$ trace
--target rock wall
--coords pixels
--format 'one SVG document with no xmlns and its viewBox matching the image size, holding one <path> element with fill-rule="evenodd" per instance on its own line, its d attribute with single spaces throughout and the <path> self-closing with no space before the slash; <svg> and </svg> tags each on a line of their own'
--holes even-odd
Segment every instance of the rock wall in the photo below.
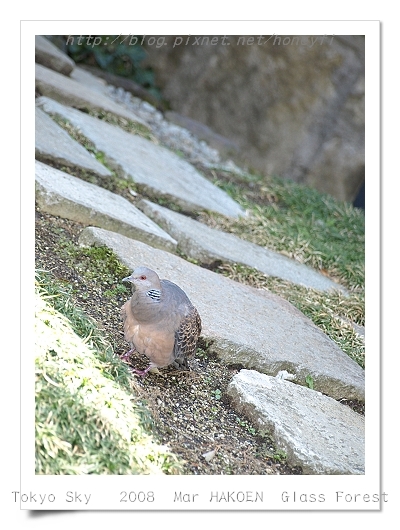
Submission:
<svg viewBox="0 0 400 530">
<path fill-rule="evenodd" d="M 253 169 L 269 174 L 275 174 L 310 185 L 339 199 L 353 201 L 364 180 L 364 36 L 218 36 L 166 36 L 163 41 L 159 35 L 154 41 L 147 41 L 148 63 L 156 72 L 156 80 L 174 111 L 203 123 L 238 146 L 229 153 L 231 157 Z"/>
</svg>

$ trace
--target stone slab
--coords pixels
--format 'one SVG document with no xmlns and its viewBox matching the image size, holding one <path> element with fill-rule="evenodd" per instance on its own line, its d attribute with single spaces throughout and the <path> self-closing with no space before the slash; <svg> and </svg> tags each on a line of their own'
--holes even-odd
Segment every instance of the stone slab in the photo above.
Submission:
<svg viewBox="0 0 400 530">
<path fill-rule="evenodd" d="M 329 338 L 306 317 L 288 302 L 270 292 L 240 284 L 223 276 L 192 264 L 175 255 L 158 250 L 115 233 L 97 228 L 87 227 L 80 234 L 80 245 L 104 245 L 112 249 L 123 263 L 132 270 L 141 264 L 154 269 L 160 276 L 176 283 L 184 289 L 199 311 L 203 325 L 202 336 L 209 341 L 211 351 L 228 364 L 238 364 L 273 376 L 284 369 L 294 375 L 294 381 L 304 386 L 306 376 L 312 376 L 315 389 L 338 399 L 342 398 L 364 400 L 365 392 L 364 371 Z"/>
<path fill-rule="evenodd" d="M 140 136 L 131 134 L 121 129 L 83 113 L 75 109 L 66 107 L 47 98 L 40 98 L 38 103 L 44 111 L 50 114 L 57 114 L 66 119 L 94 144 L 98 150 L 104 153 L 108 164 L 123 177 L 132 179 L 146 196 L 159 197 L 173 201 L 187 211 L 210 210 L 229 216 L 235 217 L 245 214 L 244 210 L 222 190 L 213 184 L 204 177 L 190 164 L 171 151 Z"/>
<path fill-rule="evenodd" d="M 39 108 L 35 108 L 35 155 L 37 160 L 47 163 L 65 166 L 73 169 L 77 168 L 91 173 L 101 177 L 107 177 L 111 176 L 111 172 L 99 162 L 82 146 L 76 141 L 69 136 L 69 134 L 58 125 L 44 112 Z"/>
<path fill-rule="evenodd" d="M 271 433 L 278 447 L 286 451 L 288 463 L 293 466 L 301 466 L 304 474 L 323 474 L 336 475 L 349 474 L 353 475 L 365 474 L 365 419 L 348 407 L 320 393 L 284 380 L 262 374 L 253 370 L 241 370 L 232 380 L 228 387 L 228 394 L 231 398 L 233 407 L 240 413 L 245 415 L 259 430 Z"/>
<path fill-rule="evenodd" d="M 81 109 L 91 109 L 101 111 L 109 112 L 115 115 L 141 124 L 147 127 L 143 120 L 122 105 L 115 102 L 110 98 L 69 77 L 63 75 L 39 64 L 35 64 L 35 86 L 39 93 L 67 105 Z"/>
<path fill-rule="evenodd" d="M 131 238 L 138 239 L 156 247 L 174 252 L 177 242 L 126 199 L 109 191 L 36 161 L 35 166 L 36 200 L 40 209 L 45 212 L 86 224 L 93 225 L 117 232 Z"/>
<path fill-rule="evenodd" d="M 73 71 L 70 75 L 71 78 L 88 88 L 96 92 L 98 92 L 106 96 L 108 95 L 108 91 L 107 84 L 104 80 L 92 74 L 88 71 L 80 67 L 76 66 Z"/>
<path fill-rule="evenodd" d="M 178 243 L 178 248 L 188 257 L 198 260 L 203 264 L 210 264 L 218 260 L 246 265 L 254 268 L 268 275 L 275 276 L 306 287 L 324 291 L 336 289 L 346 292 L 343 287 L 313 269 L 280 254 L 241 239 L 236 236 L 207 226 L 188 217 L 146 200 L 141 200 L 137 205 L 146 215 L 152 219 L 174 238 Z"/>
<path fill-rule="evenodd" d="M 35 35 L 35 61 L 46 67 L 68 76 L 73 70 L 75 66 L 75 62 L 67 55 L 60 50 L 51 42 L 43 36 L 39 35 Z"/>
</svg>

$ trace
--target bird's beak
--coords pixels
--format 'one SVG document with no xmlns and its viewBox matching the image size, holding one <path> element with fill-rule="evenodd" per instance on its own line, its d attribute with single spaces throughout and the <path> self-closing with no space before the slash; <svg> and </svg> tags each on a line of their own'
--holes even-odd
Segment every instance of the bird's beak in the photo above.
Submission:
<svg viewBox="0 0 400 530">
<path fill-rule="evenodd" d="M 131 276 L 128 276 L 121 280 L 123 282 L 131 282 L 132 280 Z"/>
</svg>

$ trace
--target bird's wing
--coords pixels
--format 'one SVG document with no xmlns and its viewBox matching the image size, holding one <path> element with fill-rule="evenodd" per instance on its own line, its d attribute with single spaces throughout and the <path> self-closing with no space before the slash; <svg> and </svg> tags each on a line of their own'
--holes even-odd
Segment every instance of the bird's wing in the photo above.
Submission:
<svg viewBox="0 0 400 530">
<path fill-rule="evenodd" d="M 183 318 L 178 329 L 176 330 L 173 356 L 175 361 L 181 366 L 188 368 L 187 360 L 194 354 L 197 344 L 198 338 L 201 332 L 201 320 L 198 312 L 195 307 L 192 307 L 191 311 Z"/>
</svg>

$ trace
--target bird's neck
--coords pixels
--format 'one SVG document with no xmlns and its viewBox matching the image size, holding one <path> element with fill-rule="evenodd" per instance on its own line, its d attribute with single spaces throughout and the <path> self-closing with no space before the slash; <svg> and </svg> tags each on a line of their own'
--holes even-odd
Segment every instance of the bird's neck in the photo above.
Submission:
<svg viewBox="0 0 400 530">
<path fill-rule="evenodd" d="M 146 295 L 155 301 L 159 301 L 161 297 L 161 290 L 159 289 L 150 289 L 150 290 L 146 292 Z"/>
</svg>

